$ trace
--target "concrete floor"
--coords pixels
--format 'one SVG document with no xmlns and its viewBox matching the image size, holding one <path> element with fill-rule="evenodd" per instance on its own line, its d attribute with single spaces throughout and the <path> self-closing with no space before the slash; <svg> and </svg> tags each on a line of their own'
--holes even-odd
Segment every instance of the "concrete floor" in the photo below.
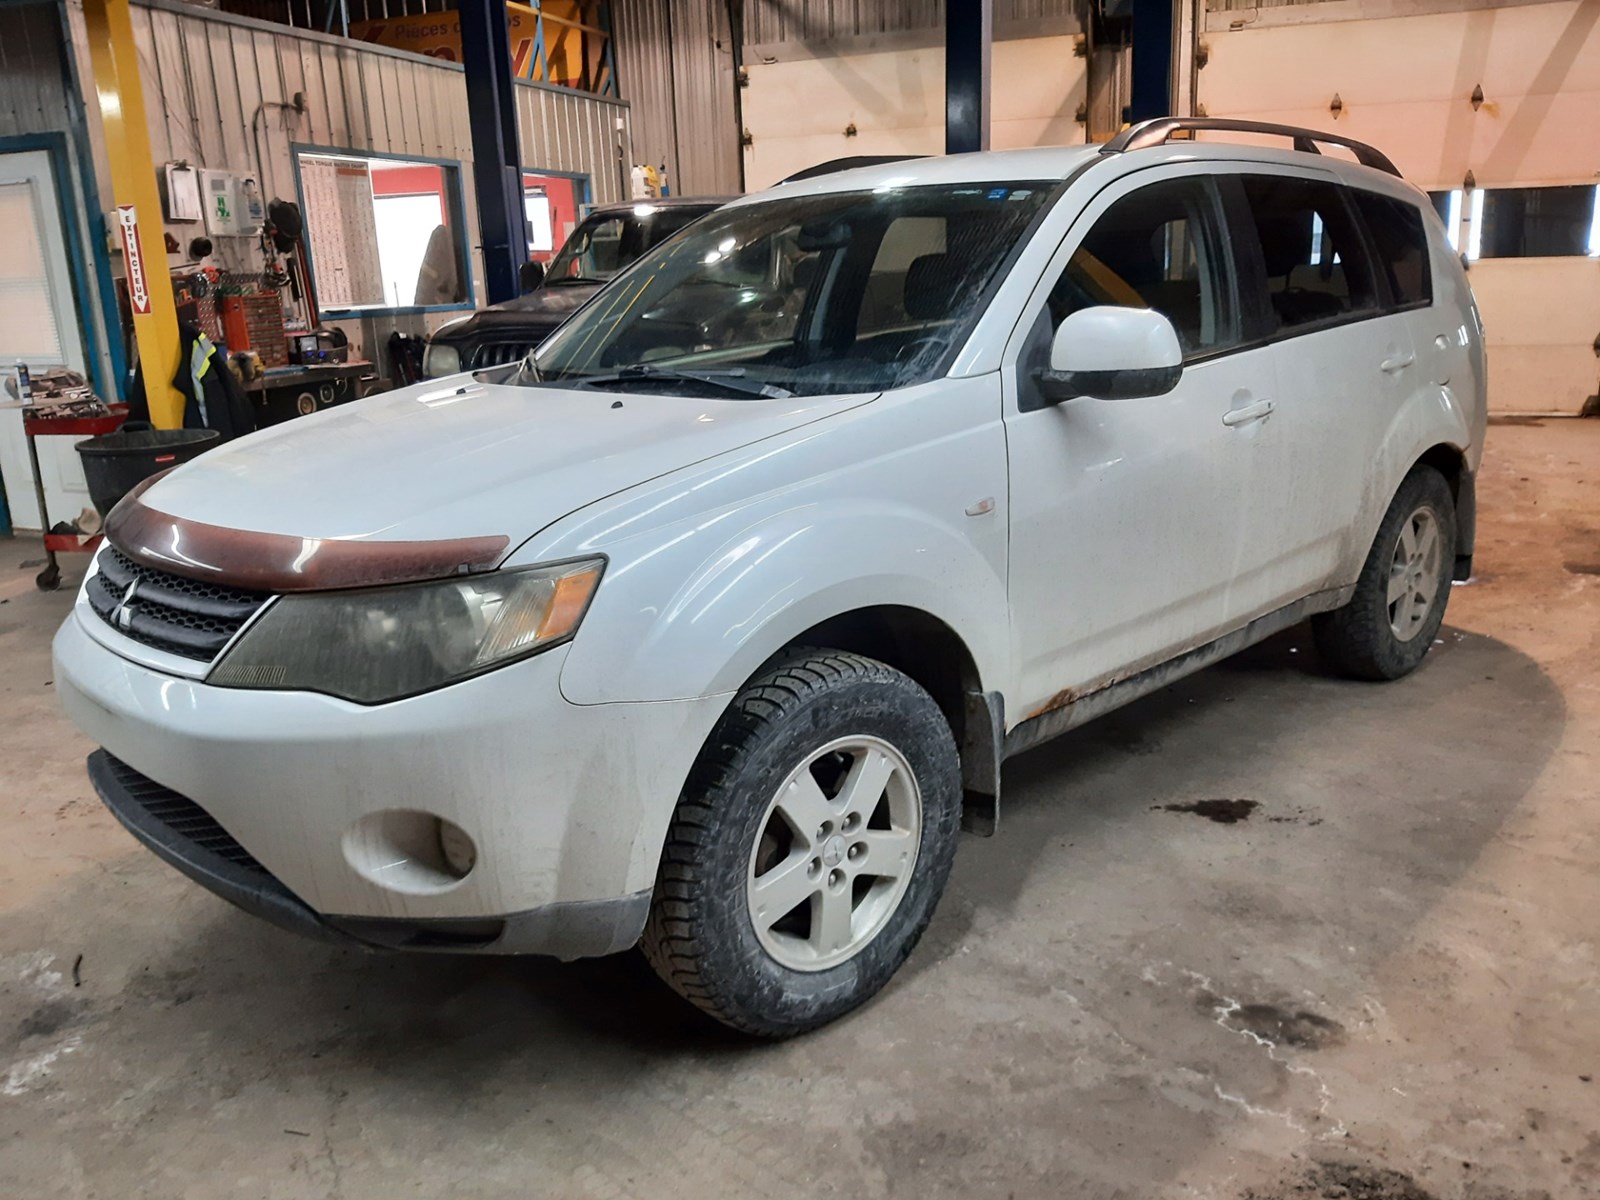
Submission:
<svg viewBox="0 0 1600 1200">
<path fill-rule="evenodd" d="M 898 980 L 867 1010 L 799 1042 L 753 1047 L 706 1026 L 630 956 L 571 965 L 369 955 L 299 941 L 237 913 L 140 850 L 94 800 L 81 769 L 89 744 L 64 723 L 52 698 L 47 643 L 71 596 L 34 593 L 27 544 L 0 544 L 0 1135 L 0 1195 L 116 1198 L 893 1196 L 964 1197 L 1496 1200 L 1600 1196 L 1600 807 L 1595 794 L 1600 692 L 1600 422 L 1521 421 L 1494 426 L 1481 483 L 1480 578 L 1454 592 L 1443 639 L 1418 675 L 1390 687 L 1324 679 L 1300 630 L 1010 764 L 1001 836 L 966 840 L 932 931 Z M 1248 819 L 1228 824 L 1164 807 L 1220 798 L 1256 801 Z"/>
</svg>

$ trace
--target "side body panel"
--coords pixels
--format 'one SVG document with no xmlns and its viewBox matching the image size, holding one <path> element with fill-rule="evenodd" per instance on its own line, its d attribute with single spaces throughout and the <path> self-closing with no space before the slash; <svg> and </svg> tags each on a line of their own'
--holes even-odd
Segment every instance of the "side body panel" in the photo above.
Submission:
<svg viewBox="0 0 1600 1200">
<path fill-rule="evenodd" d="M 1365 516 L 1373 503 L 1388 504 L 1372 475 L 1377 453 L 1392 420 L 1417 391 L 1421 375 L 1406 312 L 1375 310 L 1333 326 L 1276 332 L 1271 345 L 1280 385 L 1271 444 L 1260 465 L 1257 501 L 1250 509 L 1245 538 L 1264 548 L 1266 571 L 1251 591 L 1246 616 L 1259 616 L 1314 591 L 1352 583 L 1364 561 L 1371 536 Z M 1241 174 L 1306 179 L 1337 186 L 1341 181 L 1335 171 L 1285 167 L 1276 170 L 1246 169 Z M 1237 243 L 1256 237 L 1253 226 L 1235 231 Z"/>
<path fill-rule="evenodd" d="M 775 651 L 808 628 L 828 618 L 860 608 L 890 604 L 918 609 L 939 619 L 961 637 L 976 661 L 985 689 L 1005 690 L 1013 674 L 1006 619 L 1007 508 L 1005 459 L 998 377 L 943 380 L 886 394 L 852 412 L 663 478 L 596 504 L 542 531 L 512 555 L 512 564 L 604 553 L 608 569 L 561 675 L 564 696 L 579 704 L 688 698 L 733 692 Z"/>
<path fill-rule="evenodd" d="M 1007 717 L 1012 723 L 1074 702 L 1076 698 L 1210 641 L 1239 621 L 1238 580 L 1257 576 L 1259 546 L 1242 538 L 1269 420 L 1238 420 L 1237 412 L 1264 408 L 1276 391 L 1272 356 L 1264 347 L 1191 360 L 1176 388 L 1167 395 L 1114 401 L 1083 397 L 1027 412 L 1019 405 L 1049 291 L 1084 238 L 1113 206 L 1150 185 L 1207 181 L 1221 169 L 1213 163 L 1177 163 L 1116 174 L 1091 196 L 1083 187 L 1070 199 L 1076 218 L 1047 261 L 1006 350 L 1008 448 L 1012 493 L 1012 620 L 1021 680 Z M 1083 184 L 1103 179 L 1097 170 Z"/>
<path fill-rule="evenodd" d="M 1421 206 L 1428 236 L 1433 286 L 1433 303 L 1376 321 L 1385 326 L 1384 347 L 1405 338 L 1415 362 L 1400 371 L 1387 373 L 1370 367 L 1374 351 L 1365 351 L 1367 362 L 1345 362 L 1344 368 L 1380 382 L 1365 394 L 1374 411 L 1361 432 L 1371 450 L 1360 461 L 1362 484 L 1330 585 L 1349 585 L 1358 577 L 1380 523 L 1405 475 L 1429 449 L 1443 445 L 1461 454 L 1469 472 L 1477 472 L 1487 424 L 1486 369 L 1482 326 L 1465 272 L 1425 194 L 1405 182 L 1343 163 L 1334 170 L 1348 185 L 1385 193 Z M 1403 321 L 1404 332 L 1388 326 Z M 1458 546 L 1458 553 L 1470 553 L 1470 547 Z"/>
</svg>

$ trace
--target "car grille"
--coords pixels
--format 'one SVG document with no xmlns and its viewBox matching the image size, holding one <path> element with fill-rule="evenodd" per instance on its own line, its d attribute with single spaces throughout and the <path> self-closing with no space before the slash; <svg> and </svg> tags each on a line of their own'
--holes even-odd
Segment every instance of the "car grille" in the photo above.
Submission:
<svg viewBox="0 0 1600 1200">
<path fill-rule="evenodd" d="M 86 597 L 93 611 L 120 633 L 143 644 L 201 662 L 211 662 L 238 631 L 270 597 L 268 593 L 219 585 L 147 567 L 109 546 L 100 556 L 97 573 L 87 582 Z M 128 599 L 128 589 L 135 584 L 134 595 Z"/>
<path fill-rule="evenodd" d="M 271 874 L 198 804 L 143 775 L 125 763 L 107 754 L 105 758 L 108 768 L 129 799 L 154 820 L 179 838 L 240 868 L 264 875 Z"/>
<path fill-rule="evenodd" d="M 530 340 L 488 342 L 480 343 L 469 351 L 470 363 L 463 363 L 464 369 L 479 370 L 516 362 L 524 358 L 542 336 L 542 334 Z"/>
</svg>

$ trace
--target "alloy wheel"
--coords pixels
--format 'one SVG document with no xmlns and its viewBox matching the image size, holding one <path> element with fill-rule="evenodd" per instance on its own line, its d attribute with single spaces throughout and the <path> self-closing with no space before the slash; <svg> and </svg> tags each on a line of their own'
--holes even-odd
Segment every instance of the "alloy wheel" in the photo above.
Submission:
<svg viewBox="0 0 1600 1200">
<path fill-rule="evenodd" d="M 1426 623 L 1441 586 L 1441 558 L 1443 551 L 1438 520 L 1430 507 L 1419 507 L 1401 525 L 1391 562 L 1386 595 L 1391 632 L 1402 642 L 1413 640 Z"/>
<path fill-rule="evenodd" d="M 750 917 L 761 946 L 781 965 L 799 971 L 823 971 L 855 956 L 883 929 L 903 898 L 915 870 L 922 829 L 922 801 L 916 778 L 904 756 L 891 743 L 863 734 L 837 739 L 816 750 L 787 777 L 772 800 L 751 853 L 747 890 Z"/>
</svg>

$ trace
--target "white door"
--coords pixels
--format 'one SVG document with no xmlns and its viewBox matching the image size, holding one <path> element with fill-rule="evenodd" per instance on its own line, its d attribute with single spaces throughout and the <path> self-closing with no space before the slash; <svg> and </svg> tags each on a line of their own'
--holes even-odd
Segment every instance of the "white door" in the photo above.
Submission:
<svg viewBox="0 0 1600 1200">
<path fill-rule="evenodd" d="M 1254 333 L 1271 341 L 1280 387 L 1272 420 L 1262 439 L 1255 477 L 1258 499 L 1246 518 L 1245 536 L 1257 569 L 1238 580 L 1238 600 L 1253 618 L 1317 591 L 1351 583 L 1367 551 L 1361 516 L 1375 507 L 1369 490 L 1375 456 L 1396 415 L 1427 376 L 1413 345 L 1406 312 L 1387 293 L 1401 281 L 1419 293 L 1428 263 L 1425 241 L 1386 267 L 1385 280 L 1367 248 L 1375 236 L 1424 238 L 1422 212 L 1375 194 L 1362 201 L 1378 219 L 1412 221 L 1409 227 L 1376 226 L 1360 217 L 1355 195 L 1340 187 L 1333 175 L 1309 170 L 1282 170 L 1269 175 L 1246 170 L 1229 182 L 1239 190 L 1241 224 L 1234 245 L 1259 249 L 1259 266 L 1246 274 L 1246 294 L 1264 322 Z"/>
<path fill-rule="evenodd" d="M 1271 348 L 1239 349 L 1241 325 L 1218 188 L 1204 167 L 1138 173 L 1107 188 L 1087 208 L 1053 258 L 1012 342 L 1007 428 L 1011 486 L 1011 602 L 1021 675 L 1017 714 L 1030 717 L 1062 692 L 1091 690 L 1209 641 L 1238 621 L 1231 583 L 1243 569 L 1241 531 L 1249 504 L 1259 435 L 1275 390 Z M 1097 303 L 1152 307 L 1171 318 L 1185 352 L 1186 366 L 1178 387 L 1164 396 L 1112 401 L 1084 397 L 1034 409 L 1033 372 L 1047 361 L 1051 333 L 1069 312 Z"/>
<path fill-rule="evenodd" d="M 0 366 L 7 377 L 19 359 L 35 372 L 64 365 L 87 376 L 87 363 L 74 297 L 59 204 L 47 151 L 0 154 L 0 230 L 6 231 L 6 251 L 0 255 Z M 0 467 L 13 526 L 23 529 L 41 529 L 18 403 L 7 393 L 0 395 Z M 90 503 L 79 459 L 73 448 L 76 439 L 55 437 L 39 439 L 40 462 L 51 521 L 70 520 Z"/>
</svg>

